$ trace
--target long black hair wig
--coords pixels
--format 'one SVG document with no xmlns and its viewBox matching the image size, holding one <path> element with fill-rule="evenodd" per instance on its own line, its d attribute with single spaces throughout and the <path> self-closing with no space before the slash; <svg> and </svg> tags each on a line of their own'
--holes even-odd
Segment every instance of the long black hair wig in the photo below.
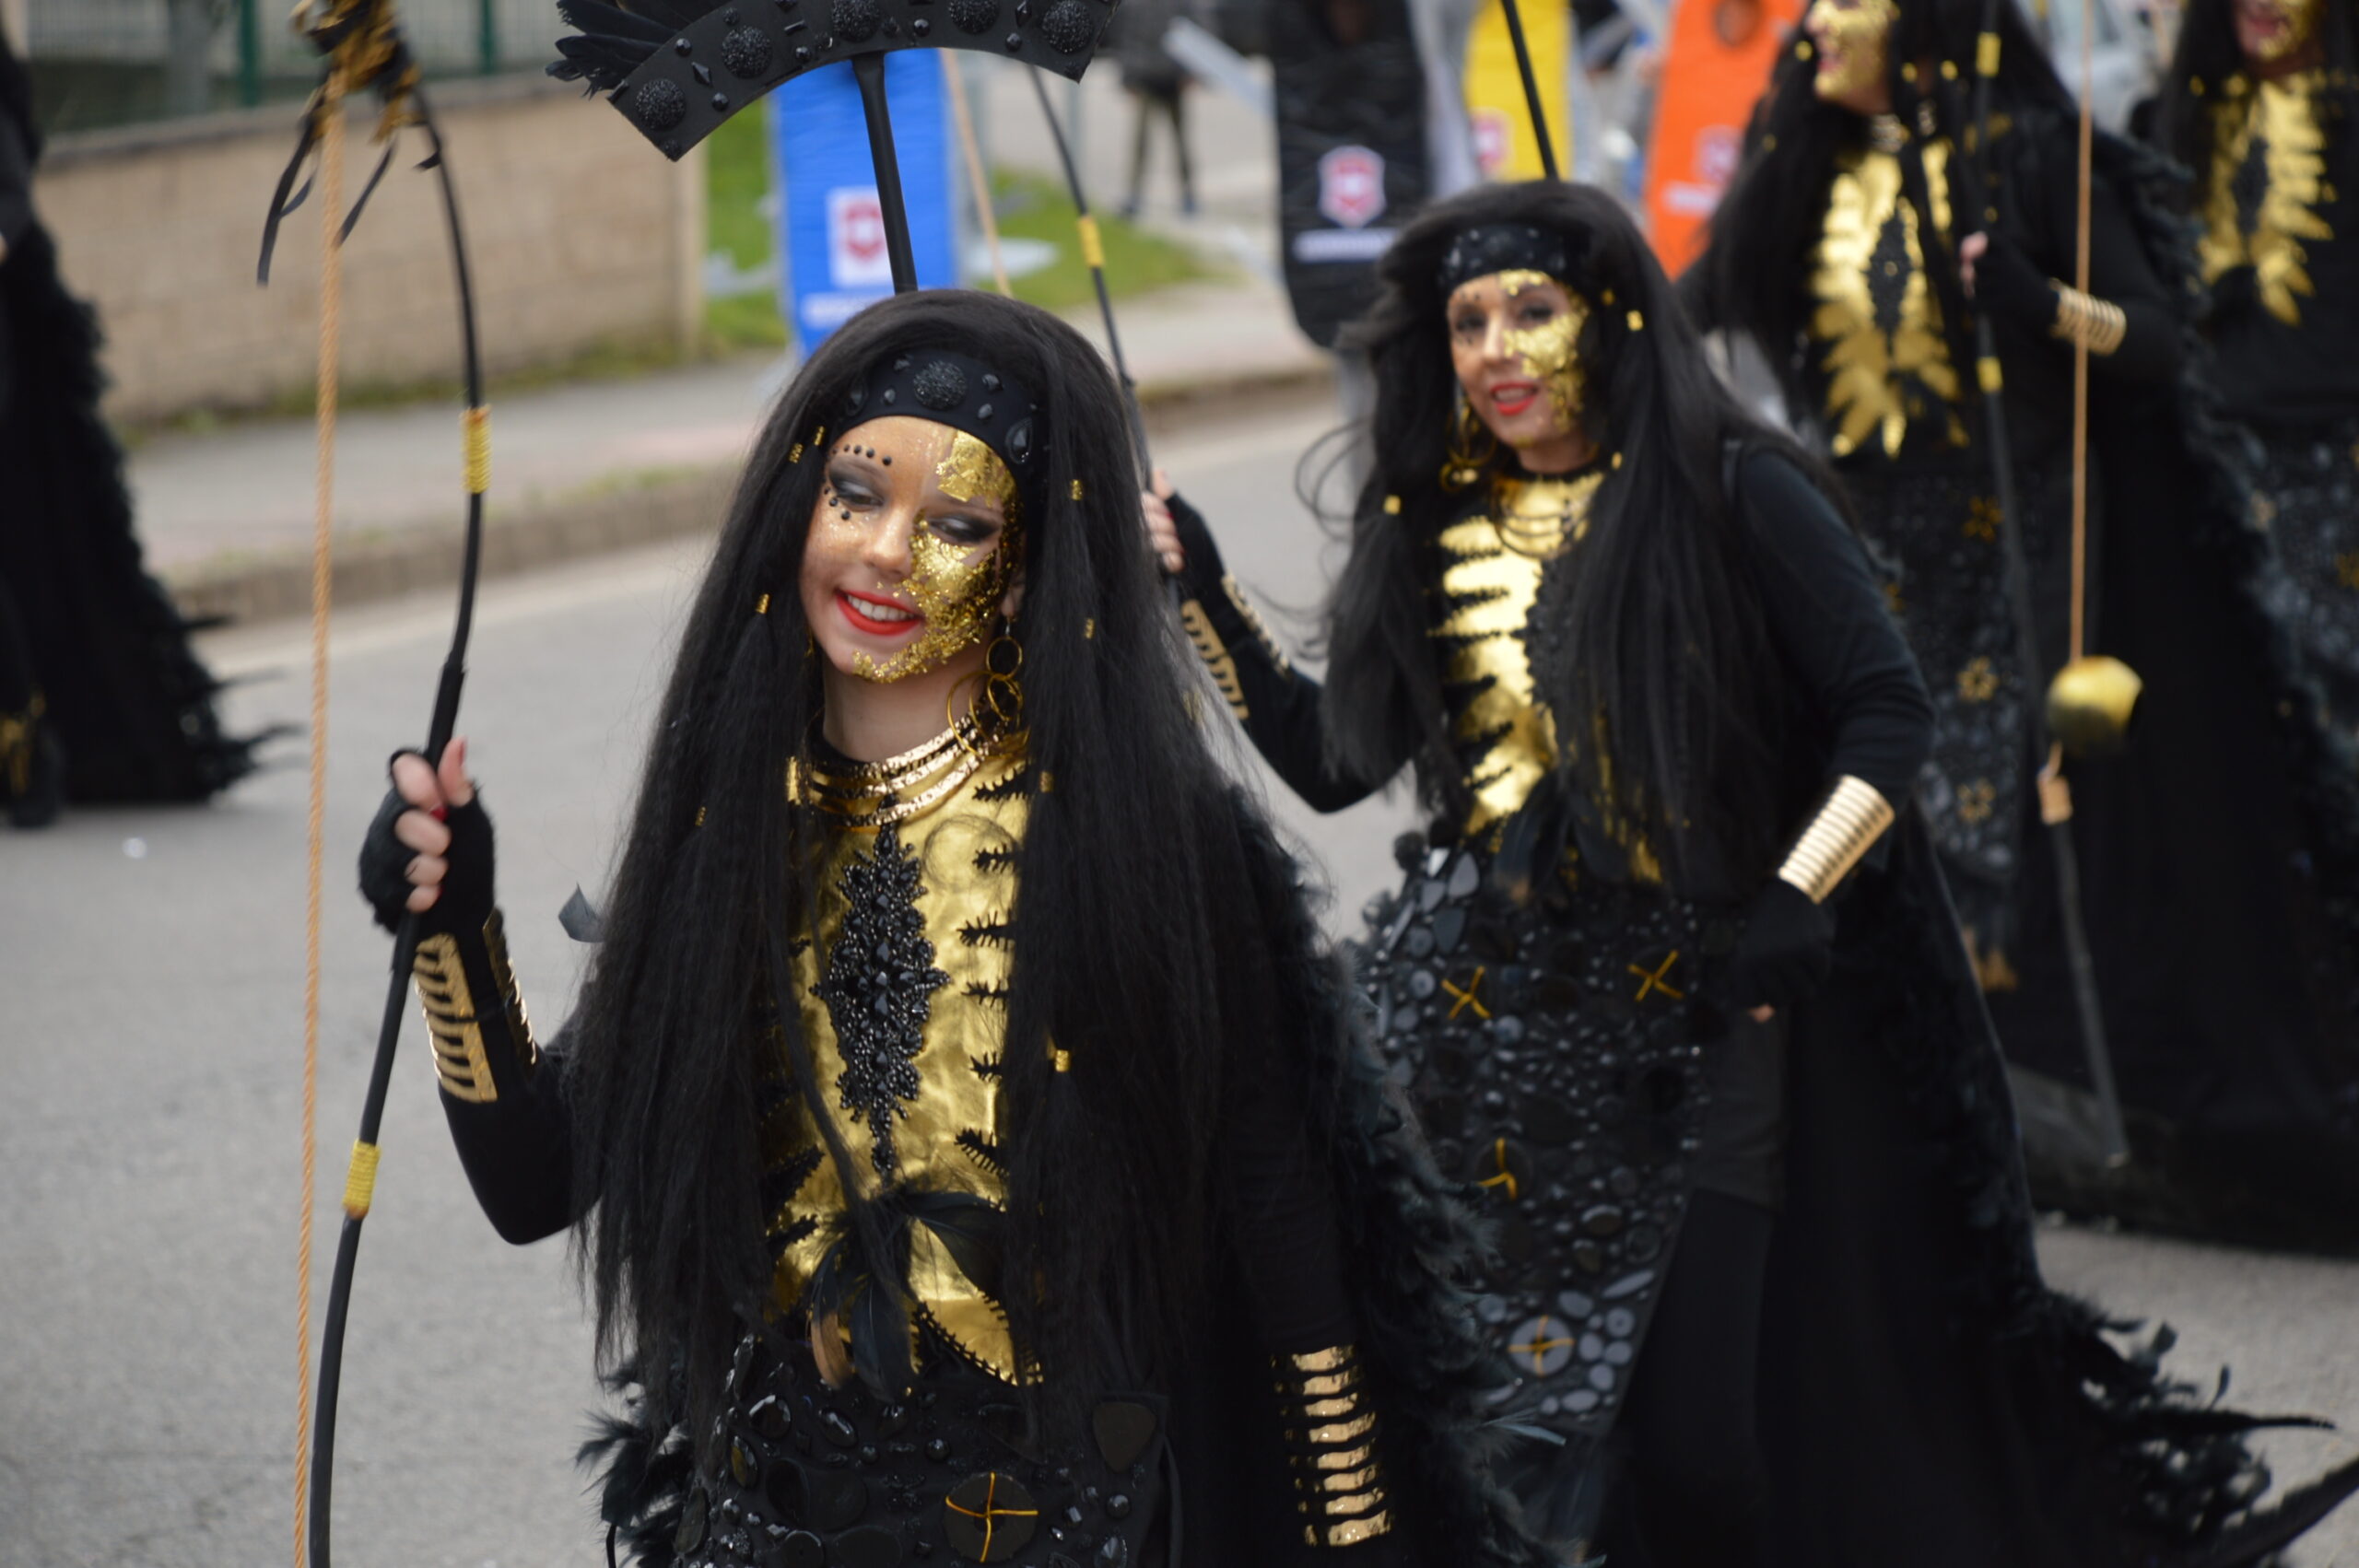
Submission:
<svg viewBox="0 0 2359 1568">
<path fill-rule="evenodd" d="M 1706 248 L 1681 279 L 1682 295 L 1700 327 L 1749 333 L 1777 374 L 1790 410 L 1807 408 L 1804 381 L 1811 251 L 1823 234 L 1828 191 L 1837 152 L 1864 135 L 1860 115 L 1815 93 L 1816 50 L 1804 35 L 1780 61 L 1751 120 L 1740 167 L 1708 226 Z M 1954 148 L 1970 145 L 1973 83 L 1984 0 L 1896 0 L 1897 11 L 1887 42 L 1887 73 L 1895 112 L 1907 125 L 1948 138 Z M 2001 0 L 1997 6 L 2001 64 L 1992 96 L 1994 115 L 2074 114 L 2075 104 L 2015 0 Z M 1903 198 L 1914 208 L 1929 276 L 1939 301 L 1954 364 L 1972 365 L 1971 314 L 1950 246 L 1937 223 L 1921 158 L 1921 139 L 1911 139 L 1901 158 Z"/>
<path fill-rule="evenodd" d="M 783 1054 L 816 1097 L 786 977 L 790 946 L 805 936 L 812 852 L 782 792 L 786 768 L 819 716 L 821 687 L 796 585 L 808 525 L 822 483 L 829 411 L 882 358 L 926 349 L 959 351 L 1038 391 L 1039 453 L 1026 491 L 1020 638 L 1031 789 L 1003 1062 L 1007 1183 L 1003 1301 L 1017 1339 L 1048 1372 L 1045 1395 L 1139 1384 L 1170 1352 L 1206 1278 L 1203 1192 L 1225 994 L 1213 955 L 1221 919 L 1254 902 L 1237 815 L 1185 695 L 1196 668 L 1180 642 L 1145 546 L 1123 401 L 1097 355 L 1074 330 L 1041 310 L 975 292 L 924 292 L 896 297 L 858 315 L 813 355 L 778 404 L 745 471 L 680 646 L 572 1038 L 580 1244 L 608 1363 L 633 1367 L 662 1415 L 706 1431 L 734 1337 L 764 1315 L 771 1266 L 763 1240 L 757 1098 Z M 1050 1039 L 1070 1055 L 1070 1072 L 1052 1072 Z"/>
<path fill-rule="evenodd" d="M 1776 827 L 1761 778 L 1777 752 L 1784 700 L 1726 486 L 1730 445 L 1776 447 L 1813 474 L 1818 465 L 1745 412 L 1716 378 L 1657 261 L 1619 204 L 1598 189 L 1553 181 L 1477 188 L 1426 208 L 1379 263 L 1380 295 L 1355 335 L 1369 357 L 1378 388 L 1370 431 L 1376 464 L 1355 507 L 1351 554 L 1331 605 L 1328 740 L 1341 770 L 1379 779 L 1413 755 L 1426 803 L 1461 817 L 1465 786 L 1452 765 L 1441 677 L 1429 634 L 1437 537 L 1468 503 L 1439 481 L 1458 394 L 1438 266 L 1455 235 L 1476 225 L 1526 223 L 1564 237 L 1573 276 L 1561 279 L 1590 305 L 1576 351 L 1586 372 L 1585 429 L 1609 468 L 1593 497 L 1582 544 L 1549 566 L 1535 612 L 1535 685 L 1557 716 L 1562 781 L 1646 831 L 1675 868 L 1685 835 L 1701 830 L 1742 867 L 1766 860 Z M 1512 473 L 1511 453 L 1491 458 L 1491 474 Z"/>
<path fill-rule="evenodd" d="M 2212 157 L 2212 133 L 2205 109 L 2230 78 L 2248 71 L 2235 29 L 2233 0 L 2187 0 L 2174 57 L 2159 98 L 2154 138 L 2162 150 L 2189 169 L 2205 170 Z M 2347 125 L 2359 107 L 2359 8 L 2349 0 L 2320 0 L 2329 111 Z"/>
</svg>

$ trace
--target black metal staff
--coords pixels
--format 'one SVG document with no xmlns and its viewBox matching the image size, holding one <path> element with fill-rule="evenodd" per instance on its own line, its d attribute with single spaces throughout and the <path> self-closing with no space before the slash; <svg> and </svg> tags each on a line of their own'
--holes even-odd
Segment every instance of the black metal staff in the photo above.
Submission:
<svg viewBox="0 0 2359 1568">
<path fill-rule="evenodd" d="M 1561 178 L 1517 0 L 1500 0 L 1539 150 L 1544 178 L 1553 181 Z"/>
<path fill-rule="evenodd" d="M 2056 868 L 2059 911 L 2085 1059 L 2097 1103 L 2107 1168 L 2125 1166 L 2130 1153 L 2095 968 L 2083 914 L 2079 870 L 2071 825 L 2071 796 L 2042 708 L 2034 703 L 2031 720 L 2035 754 L 2048 757 L 2037 778 L 2037 795 Z M 2003 380 L 1990 314 L 1976 310 L 1977 369 L 1999 509 L 2007 591 L 2014 626 L 2017 661 L 2027 687 L 2042 668 L 2034 620 L 2035 603 L 2021 524 L 2002 398 Z M 1978 44 L 1974 111 L 1976 193 L 1978 206 L 1989 193 L 1990 124 L 1994 88 L 2001 59 L 1998 0 L 1986 0 Z"/>
<path fill-rule="evenodd" d="M 452 256 L 461 325 L 466 404 L 463 423 L 467 497 L 460 586 L 452 639 L 439 677 L 424 754 L 438 762 L 452 732 L 464 681 L 479 572 L 485 491 L 488 481 L 488 432 L 471 271 L 445 145 L 418 82 L 418 68 L 396 29 L 390 0 L 322 0 L 299 14 L 299 27 L 327 60 L 321 87 L 306 110 L 301 138 L 273 197 L 257 275 L 266 285 L 279 222 L 304 201 L 310 188 L 292 189 L 306 160 L 331 130 L 329 116 L 342 116 L 346 90 L 372 89 L 386 106 L 377 135 L 388 144 L 380 164 L 336 234 L 336 244 L 348 235 L 393 155 L 393 139 L 407 125 L 421 129 L 430 150 L 421 166 L 437 173 Z M 417 915 L 408 914 L 397 929 L 386 1003 L 344 1197 L 345 1211 L 323 1327 L 311 1454 L 308 1550 L 311 1568 L 330 1568 L 334 1454 L 342 1357 L 361 1230 L 372 1201 L 380 1129 L 418 941 Z"/>
<path fill-rule="evenodd" d="M 1055 145 L 1076 216 L 1076 228 L 1082 256 L 1092 279 L 1118 380 L 1127 403 L 1135 451 L 1142 475 L 1152 474 L 1152 463 L 1135 385 L 1122 350 L 1105 273 L 1102 236 L 1092 213 L 1063 130 L 1050 100 L 1042 76 L 1037 70 L 1027 73 Z"/>
</svg>

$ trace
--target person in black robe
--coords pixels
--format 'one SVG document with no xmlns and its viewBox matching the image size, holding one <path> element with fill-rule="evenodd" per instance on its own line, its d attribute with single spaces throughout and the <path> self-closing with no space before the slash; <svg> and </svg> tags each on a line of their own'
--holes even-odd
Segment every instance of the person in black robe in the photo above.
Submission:
<svg viewBox="0 0 2359 1568">
<path fill-rule="evenodd" d="M 1087 343 L 1045 311 L 977 293 L 901 294 L 858 315 L 810 358 L 767 426 L 686 631 L 582 1003 L 545 1050 L 534 1042 L 494 904 L 490 826 L 455 741 L 436 773 L 406 755 L 362 855 L 362 886 L 386 922 L 423 910 L 417 973 L 453 1140 L 487 1214 L 511 1242 L 577 1229 L 606 1340 L 640 1401 L 604 1443 L 604 1515 L 639 1562 L 804 1568 L 977 1562 L 1048 1568 L 1305 1562 L 1543 1567 L 1546 1559 L 1476 1469 L 1475 1402 L 1494 1370 L 1452 1273 L 1472 1223 L 1379 1090 L 1287 860 L 1211 762 L 1188 696 L 1200 679 L 1163 606 L 1139 525 L 1121 395 Z"/>
<path fill-rule="evenodd" d="M 2163 160 L 2099 132 L 2093 142 L 2087 292 L 2078 289 L 2077 112 L 2026 23 L 2003 5 L 1986 158 L 1969 104 L 1983 7 L 1975 0 L 1821 0 L 1755 115 L 1744 161 L 1681 289 L 1699 324 L 1756 346 L 1780 385 L 1788 415 L 1830 455 L 1934 696 L 1933 752 L 1917 785 L 2017 1086 L 2035 1193 L 2043 1205 L 2263 1244 L 2359 1246 L 2359 794 L 2283 647 L 2291 634 L 2238 455 L 2213 415 L 2209 352 L 2191 332 L 2200 287 Z M 2040 783 L 2052 734 L 2071 742 L 2084 722 L 2100 745 L 2061 759 L 2099 1009 L 2131 1159 L 2110 1164 L 2060 904 L 2060 872 Z M 2088 364 L 2085 535 L 2072 527 L 2074 349 Z M 2002 523 L 2012 521 L 2024 547 L 2037 669 L 2020 655 Z M 2017 515 L 2001 520 L 1984 385 L 2000 381 Z M 2083 679 L 2118 666 L 2081 664 L 2049 686 L 2074 651 L 2120 660 L 2143 683 Z M 1977 366 L 1977 318 L 1991 325 L 1996 366 Z"/>
<path fill-rule="evenodd" d="M 17 826 L 39 826 L 53 819 L 64 802 L 196 801 L 214 795 L 252 769 L 254 741 L 224 735 L 213 705 L 217 687 L 189 649 L 190 626 L 142 566 L 118 447 L 98 410 L 103 385 L 96 316 L 63 287 L 54 243 L 33 206 L 33 177 L 41 145 L 29 74 L 0 29 L 0 802 Z"/>
<path fill-rule="evenodd" d="M 1574 1558 L 1594 1547 L 1613 1564 L 1968 1567 L 2258 1562 L 2359 1482 L 2354 1467 L 2264 1513 L 2233 1413 L 2205 1410 L 2107 1340 L 2101 1317 L 2042 1283 L 2003 1073 L 1913 787 L 1934 736 L 1934 708 L 1825 470 L 1723 391 L 1659 267 L 1616 202 L 1593 189 L 1545 182 L 1466 193 L 1421 215 L 1385 260 L 1381 300 L 1355 333 L 1377 367 L 1376 472 L 1356 503 L 1350 556 L 1329 613 L 1325 685 L 1293 669 L 1222 567 L 1209 528 L 1177 497 L 1148 507 L 1167 569 L 1181 574 L 1183 622 L 1255 747 L 1311 806 L 1340 810 L 1411 767 L 1433 826 L 1397 846 L 1405 881 L 1373 907 L 1364 962 L 1386 1049 L 1431 1133 L 1441 1167 L 1485 1193 L 1498 1231 L 1476 1314 L 1520 1375 L 1497 1407 L 1525 1441 L 1501 1463 L 1534 1525 Z"/>
</svg>

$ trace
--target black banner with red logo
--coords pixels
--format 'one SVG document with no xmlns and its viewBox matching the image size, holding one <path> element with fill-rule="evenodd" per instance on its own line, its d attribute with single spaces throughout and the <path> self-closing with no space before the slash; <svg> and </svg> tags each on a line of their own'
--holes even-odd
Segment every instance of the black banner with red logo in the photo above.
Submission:
<svg viewBox="0 0 2359 1568">
<path fill-rule="evenodd" d="M 1374 298 L 1374 263 L 1428 192 L 1424 76 L 1412 36 L 1406 0 L 1275 0 L 1268 13 L 1277 125 L 1281 246 L 1285 275 L 1297 323 L 1318 344 L 1332 348 L 1342 327 L 1364 310 Z"/>
</svg>

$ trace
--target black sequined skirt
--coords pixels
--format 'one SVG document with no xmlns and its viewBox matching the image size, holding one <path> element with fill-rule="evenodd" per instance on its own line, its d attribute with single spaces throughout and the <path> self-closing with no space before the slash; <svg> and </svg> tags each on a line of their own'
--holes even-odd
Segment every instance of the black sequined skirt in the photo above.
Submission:
<svg viewBox="0 0 2359 1568">
<path fill-rule="evenodd" d="M 882 1398 L 858 1384 L 832 1390 L 819 1375 L 807 1345 L 748 1336 L 737 1352 L 715 1470 L 702 1476 L 688 1498 L 675 1547 L 682 1568 L 897 1568 L 902 1564 L 1006 1563 L 1027 1568 L 1153 1568 L 1161 1559 L 1167 1491 L 1165 1402 L 1146 1395 L 1110 1396 L 1095 1406 L 1088 1431 L 1048 1445 L 1027 1440 L 1024 1415 L 1013 1389 L 946 1355 L 928 1357 L 915 1387 L 899 1398 Z"/>
<path fill-rule="evenodd" d="M 2306 673 L 2320 685 L 2333 726 L 2347 737 L 2359 738 L 2359 418 L 2320 427 L 2263 435 L 2263 465 L 2258 477 L 2257 517 L 2272 540 L 2282 569 L 2266 589 L 2267 607 L 2290 631 L 2304 659 Z"/>
<path fill-rule="evenodd" d="M 1965 923 L 1989 946 L 2006 946 L 2013 936 L 2013 898 L 2022 862 L 2031 778 L 2031 706 L 2042 698 L 2044 679 L 2022 670 L 1999 518 L 1986 464 L 1963 459 L 1906 465 L 1855 462 L 1840 470 L 1880 576 L 1922 671 L 1935 708 L 1935 735 L 1917 791 Z M 2068 540 L 2050 474 L 2028 468 L 2016 476 L 2025 553 L 2031 571 L 2043 663 L 2053 668 L 2063 657 L 2070 595 Z"/>
<path fill-rule="evenodd" d="M 1550 891 L 1521 907 L 1488 888 L 1486 857 L 1463 848 L 1426 851 L 1399 894 L 1378 901 L 1361 970 L 1377 1003 L 1383 1047 L 1405 1079 L 1444 1171 L 1482 1189 L 1496 1224 L 1497 1263 L 1484 1281 L 1477 1311 L 1518 1376 L 1498 1397 L 1502 1416 L 1570 1437 L 1602 1438 L 1622 1407 L 1687 1208 L 1710 1096 L 1710 1044 L 1728 1036 L 1727 1019 L 1703 997 L 1713 964 L 1732 947 L 1740 927 L 1727 914 L 1650 889 L 1599 882 Z"/>
</svg>

